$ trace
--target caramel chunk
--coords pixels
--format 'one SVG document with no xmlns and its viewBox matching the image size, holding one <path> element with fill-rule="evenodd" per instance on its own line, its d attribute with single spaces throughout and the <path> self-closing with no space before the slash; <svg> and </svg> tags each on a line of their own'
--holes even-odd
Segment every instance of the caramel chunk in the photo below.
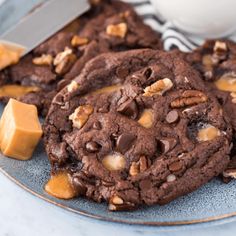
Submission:
<svg viewBox="0 0 236 236">
<path fill-rule="evenodd" d="M 103 158 L 102 163 L 105 168 L 110 171 L 116 171 L 124 169 L 125 167 L 126 162 L 124 156 L 122 154 L 118 153 L 113 153 L 108 155 L 107 155 Z"/>
<path fill-rule="evenodd" d="M 199 130 L 197 137 L 198 141 L 207 141 L 212 140 L 218 136 L 220 136 L 220 131 L 215 127 L 211 125 L 206 126 L 208 127 Z"/>
<path fill-rule="evenodd" d="M 34 150 L 42 135 L 42 130 L 39 121 L 37 113 L 37 108 L 33 105 L 25 104 L 13 99 L 10 99 L 4 110 L 3 114 L 0 121 L 0 147 L 3 154 L 9 157 L 21 160 L 28 160 L 32 155 Z"/>
<path fill-rule="evenodd" d="M 76 195 L 76 193 L 70 181 L 69 175 L 65 172 L 62 172 L 55 175 L 52 175 L 50 179 L 46 185 L 45 186 L 45 191 L 49 194 L 57 198 L 64 199 L 70 199 L 75 197 Z"/>
<path fill-rule="evenodd" d="M 0 97 L 4 97 L 3 96 L 7 97 L 11 97 L 18 98 L 22 96 L 31 92 L 36 92 L 40 90 L 40 88 L 35 86 L 28 86 L 12 85 L 5 85 L 0 87 Z"/>
<path fill-rule="evenodd" d="M 145 109 L 142 114 L 138 121 L 139 124 L 146 128 L 151 128 L 152 125 L 154 121 L 154 115 L 152 110 L 150 109 Z"/>
<path fill-rule="evenodd" d="M 24 48 L 19 46 L 19 45 L 9 43 L 4 41 L 0 41 L 0 70 L 10 65 L 14 64 L 18 62 L 25 49 Z"/>
<path fill-rule="evenodd" d="M 215 84 L 218 89 L 223 91 L 236 92 L 236 77 L 231 75 L 223 75 L 222 77 L 215 82 Z"/>
</svg>

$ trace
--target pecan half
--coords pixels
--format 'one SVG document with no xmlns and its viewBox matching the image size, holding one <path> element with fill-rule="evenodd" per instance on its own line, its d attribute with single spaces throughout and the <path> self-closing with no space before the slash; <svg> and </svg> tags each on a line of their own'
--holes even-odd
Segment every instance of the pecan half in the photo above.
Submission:
<svg viewBox="0 0 236 236">
<path fill-rule="evenodd" d="M 197 105 L 195 104 L 203 103 L 207 101 L 207 96 L 203 93 L 197 90 L 186 90 L 188 91 L 184 91 L 182 95 L 178 98 L 171 102 L 171 107 L 174 108 L 182 108 L 188 106 Z"/>
</svg>

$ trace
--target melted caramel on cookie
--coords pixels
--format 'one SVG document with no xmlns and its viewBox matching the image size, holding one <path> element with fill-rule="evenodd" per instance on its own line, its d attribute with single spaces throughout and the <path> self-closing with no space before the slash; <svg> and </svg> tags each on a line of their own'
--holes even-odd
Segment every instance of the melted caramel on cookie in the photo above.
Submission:
<svg viewBox="0 0 236 236">
<path fill-rule="evenodd" d="M 223 91 L 236 92 L 236 78 L 229 75 L 230 76 L 223 76 L 215 82 L 215 84 L 218 89 Z"/>
<path fill-rule="evenodd" d="M 139 124 L 146 128 L 151 128 L 152 125 L 154 121 L 154 117 L 153 110 L 151 109 L 145 109 L 141 115 L 141 116 L 138 121 Z"/>
<path fill-rule="evenodd" d="M 122 87 L 122 85 L 118 84 L 116 85 L 115 85 L 104 87 L 100 89 L 96 90 L 90 93 L 93 95 L 101 94 L 106 93 L 110 93 L 120 90 Z"/>
<path fill-rule="evenodd" d="M 45 186 L 45 191 L 49 194 L 57 198 L 64 199 L 70 199 L 75 197 L 75 191 L 70 181 L 68 173 L 64 172 L 60 172 L 55 175 L 52 175 L 50 179 L 46 185 Z"/>
<path fill-rule="evenodd" d="M 205 128 L 201 129 L 198 131 L 197 140 L 200 141 L 207 141 L 212 140 L 218 136 L 220 135 L 220 130 L 215 127 L 210 125 Z"/>
<path fill-rule="evenodd" d="M 28 86 L 12 85 L 5 85 L 0 87 L 0 97 L 6 96 L 7 97 L 12 97 L 17 98 L 22 96 L 28 93 L 32 92 L 36 92 L 40 90 L 40 88 L 35 86 Z"/>
</svg>

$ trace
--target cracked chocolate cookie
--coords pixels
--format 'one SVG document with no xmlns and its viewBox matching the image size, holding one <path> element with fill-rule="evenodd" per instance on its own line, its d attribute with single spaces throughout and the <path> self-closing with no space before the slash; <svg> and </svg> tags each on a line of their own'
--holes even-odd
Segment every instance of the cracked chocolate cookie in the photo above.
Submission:
<svg viewBox="0 0 236 236">
<path fill-rule="evenodd" d="M 228 40 L 208 40 L 199 48 L 195 51 L 191 53 L 187 54 L 183 54 L 185 59 L 199 71 L 204 79 L 206 84 L 211 90 L 217 98 L 221 105 L 226 115 L 224 115 L 229 117 L 229 121 L 232 125 L 234 131 L 233 134 L 233 147 L 231 152 L 231 156 L 232 160 L 227 169 L 223 173 L 224 178 L 226 182 L 229 177 L 235 178 L 236 169 L 236 165 L 235 161 L 236 157 L 236 118 L 235 120 L 236 114 L 236 44 Z"/>
<path fill-rule="evenodd" d="M 78 196 L 83 196 L 98 202 L 105 201 L 109 203 L 109 209 L 114 211 L 134 209 L 140 205 L 165 204 L 196 189 L 222 172 L 229 162 L 229 158 L 231 135 L 231 128 L 224 120 L 221 107 L 216 99 L 205 87 L 196 71 L 180 58 L 174 54 L 148 49 L 143 49 L 124 52 L 103 54 L 88 62 L 80 75 L 54 97 L 44 127 L 44 139 L 47 153 L 51 163 L 52 171 L 52 177 L 45 188 L 47 192 L 57 197 L 66 199 Z"/>
<path fill-rule="evenodd" d="M 93 1 L 91 10 L 87 13 L 45 42 L 36 48 L 33 52 L 26 56 L 16 65 L 10 67 L 0 73 L 0 98 L 5 101 L 10 97 L 14 97 L 24 102 L 36 105 L 40 113 L 45 115 L 52 99 L 55 94 L 75 77 L 79 74 L 85 63 L 99 54 L 111 51 L 122 51 L 131 49 L 146 48 L 150 48 L 157 49 L 162 47 L 159 39 L 159 35 L 148 26 L 144 24 L 141 18 L 136 14 L 131 6 L 123 2 L 110 0 L 101 0 L 99 1 Z"/>
</svg>

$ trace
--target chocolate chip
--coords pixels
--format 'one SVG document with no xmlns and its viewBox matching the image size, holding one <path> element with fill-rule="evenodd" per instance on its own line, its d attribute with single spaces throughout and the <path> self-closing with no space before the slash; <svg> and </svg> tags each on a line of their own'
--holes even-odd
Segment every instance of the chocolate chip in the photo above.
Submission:
<svg viewBox="0 0 236 236">
<path fill-rule="evenodd" d="M 167 153 L 170 149 L 170 142 L 167 140 L 160 140 L 161 148 L 162 153 Z"/>
<path fill-rule="evenodd" d="M 93 129 L 99 130 L 103 127 L 101 127 L 101 123 L 99 121 L 95 121 L 93 124 Z"/>
<path fill-rule="evenodd" d="M 175 110 L 173 110 L 169 112 L 166 117 L 166 121 L 170 124 L 177 122 L 179 118 L 178 112 Z"/>
<path fill-rule="evenodd" d="M 128 76 L 129 75 L 129 71 L 128 68 L 124 67 L 118 67 L 116 71 L 117 76 L 120 78 L 124 78 Z"/>
<path fill-rule="evenodd" d="M 87 191 L 87 187 L 86 187 L 81 179 L 77 177 L 73 177 L 72 179 L 72 183 L 77 193 L 77 195 L 85 195 L 86 191 Z"/>
<path fill-rule="evenodd" d="M 117 111 L 122 114 L 131 118 L 132 119 L 136 119 L 138 115 L 138 108 L 136 103 L 135 100 L 131 99 L 130 99 L 126 101 L 118 107 Z"/>
<path fill-rule="evenodd" d="M 98 152 L 101 146 L 96 142 L 92 141 L 88 142 L 86 144 L 86 150 L 89 152 L 93 153 L 94 152 Z"/>
<path fill-rule="evenodd" d="M 172 163 L 169 165 L 169 170 L 172 172 L 177 172 L 181 170 L 182 169 L 182 165 L 181 161 L 176 161 Z"/>
<path fill-rule="evenodd" d="M 126 133 L 121 134 L 119 137 L 118 137 L 116 142 L 117 150 L 122 153 L 126 152 L 129 149 L 136 138 L 136 136 L 132 134 Z"/>
<path fill-rule="evenodd" d="M 167 138 L 168 139 L 164 139 L 158 140 L 158 144 L 157 142 L 158 148 L 162 149 L 161 150 L 161 154 L 164 154 L 171 150 L 175 147 L 177 142 L 176 141 L 175 139 Z"/>
<path fill-rule="evenodd" d="M 145 77 L 148 79 L 151 75 L 152 73 L 152 69 L 151 68 L 147 68 L 144 73 Z"/>
</svg>

